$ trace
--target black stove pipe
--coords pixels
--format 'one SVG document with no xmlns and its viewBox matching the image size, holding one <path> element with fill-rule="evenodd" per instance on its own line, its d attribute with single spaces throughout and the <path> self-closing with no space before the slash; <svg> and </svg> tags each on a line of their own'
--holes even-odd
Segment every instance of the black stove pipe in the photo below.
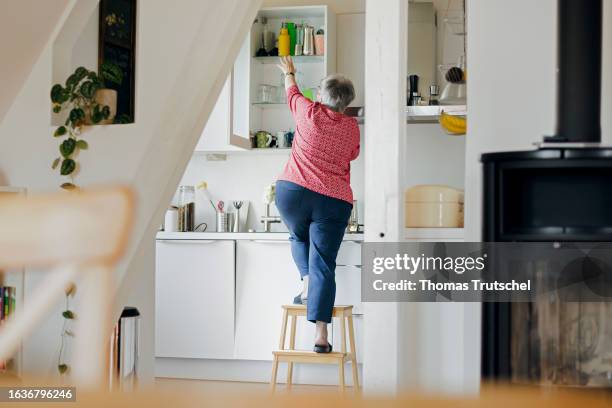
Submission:
<svg viewBox="0 0 612 408">
<path fill-rule="evenodd" d="M 557 97 L 557 119 L 556 136 L 545 138 L 546 142 L 595 143 L 601 142 L 601 87 L 602 65 L 602 0 L 558 0 L 558 56 Z"/>
</svg>

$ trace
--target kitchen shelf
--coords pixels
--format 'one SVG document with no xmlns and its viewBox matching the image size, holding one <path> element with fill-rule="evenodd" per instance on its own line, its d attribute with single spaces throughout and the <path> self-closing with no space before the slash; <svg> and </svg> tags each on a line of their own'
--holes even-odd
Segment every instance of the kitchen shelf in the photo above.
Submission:
<svg viewBox="0 0 612 408">
<path fill-rule="evenodd" d="M 406 106 L 406 113 L 407 121 L 412 121 L 416 122 L 423 121 L 433 121 L 437 122 L 439 117 L 443 111 L 452 115 L 467 115 L 467 109 L 466 105 L 445 105 L 431 106 L 425 105 L 427 106 Z"/>
<path fill-rule="evenodd" d="M 423 106 L 406 106 L 406 119 L 407 123 L 437 123 L 441 113 L 443 111 L 451 115 L 456 115 L 463 116 L 467 115 L 467 105 L 444 105 L 432 106 L 427 105 Z M 363 116 L 354 116 L 360 125 L 365 123 L 365 115 Z"/>
<path fill-rule="evenodd" d="M 324 56 L 292 56 L 293 61 L 298 64 L 307 63 L 324 63 Z M 265 56 L 263 57 L 253 57 L 254 60 L 259 62 L 263 64 L 279 64 L 279 58 L 281 57 L 275 56 Z"/>
</svg>

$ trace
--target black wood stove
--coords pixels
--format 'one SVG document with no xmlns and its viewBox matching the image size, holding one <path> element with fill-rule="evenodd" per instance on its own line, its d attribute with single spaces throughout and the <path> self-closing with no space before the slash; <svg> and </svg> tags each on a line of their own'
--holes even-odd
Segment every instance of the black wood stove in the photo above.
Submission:
<svg viewBox="0 0 612 408">
<path fill-rule="evenodd" d="M 483 242 L 526 241 L 576 242 L 581 241 L 612 241 L 612 147 L 607 148 L 601 145 L 600 117 L 602 41 L 602 0 L 558 0 L 558 95 L 556 135 L 545 138 L 536 150 L 529 151 L 488 153 L 481 156 L 484 173 L 484 203 Z M 605 303 L 557 303 L 544 301 L 528 303 L 483 303 L 482 374 L 484 380 L 506 380 L 522 383 L 612 387 L 612 306 Z"/>
</svg>

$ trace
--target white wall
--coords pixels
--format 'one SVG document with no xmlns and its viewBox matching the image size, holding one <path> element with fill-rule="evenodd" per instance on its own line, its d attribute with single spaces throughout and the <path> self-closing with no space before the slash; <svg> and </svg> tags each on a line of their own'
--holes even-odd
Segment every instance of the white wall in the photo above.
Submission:
<svg viewBox="0 0 612 408">
<path fill-rule="evenodd" d="M 228 153 L 226 161 L 209 161 L 204 153 L 195 153 L 186 170 L 180 184 L 185 185 L 196 185 L 202 181 L 207 181 L 209 190 L 215 201 L 223 199 L 226 207 L 233 208 L 231 202 L 235 200 L 245 200 L 250 201 L 248 216 L 248 227 L 260 232 L 264 226 L 259 221 L 265 210 L 262 199 L 264 188 L 271 183 L 275 181 L 287 162 L 289 154 L 268 154 Z M 362 221 L 363 212 L 364 184 L 364 158 L 363 151 L 359 158 L 351 163 L 351 184 L 354 194 L 354 199 L 358 201 L 358 210 Z M 203 222 L 208 223 L 208 231 L 216 232 L 215 215 L 210 205 L 201 193 L 197 193 L 196 214 L 196 224 Z M 286 231 L 284 224 L 272 224 L 272 231 Z M 273 215 L 278 214 L 273 204 L 271 211 Z M 361 138 L 363 147 L 363 127 L 361 127 Z M 241 216 L 246 215 L 242 209 Z"/>
<path fill-rule="evenodd" d="M 125 305 L 137 306 L 143 314 L 141 352 L 142 380 L 152 379 L 153 369 L 153 327 L 154 299 L 153 236 L 163 210 L 182 173 L 208 115 L 228 73 L 246 28 L 245 22 L 251 20 L 259 2 L 250 2 L 247 7 L 236 1 L 226 1 L 220 4 L 212 0 L 183 0 L 180 7 L 168 7 L 167 3 L 159 1 L 139 2 L 137 39 L 136 88 L 136 124 L 90 128 L 84 136 L 89 142 L 90 150 L 81 153 L 82 165 L 76 181 L 81 186 L 114 183 L 131 184 L 139 197 L 133 239 L 124 263 L 117 270 L 118 295 L 115 314 Z M 50 166 L 58 151 L 58 141 L 52 137 L 49 92 L 52 82 L 55 37 L 51 36 L 0 127 L 0 183 L 27 187 L 31 192 L 56 191 L 63 180 Z M 38 375 L 56 372 L 54 358 L 37 358 L 41 355 L 54 356 L 57 351 L 60 325 L 47 324 L 41 326 L 25 345 L 25 365 Z M 26 273 L 26 288 L 33 288 L 39 281 L 39 274 Z M 61 39 L 75 45 L 84 30 L 68 31 L 73 37 Z M 60 314 L 62 307 L 59 303 L 52 313 L 51 322 Z M 92 15 L 81 16 L 79 21 L 88 22 Z M 73 11 L 88 2 L 78 1 Z M 97 42 L 90 46 L 97 49 Z M 230 22 L 236 23 L 230 30 Z"/>
<path fill-rule="evenodd" d="M 46 44 L 48 39 L 54 32 L 59 22 L 63 21 L 68 10 L 72 7 L 74 0 L 49 0 L 42 2 L 35 0 L 22 0 L 18 1 L 5 1 L 0 4 L 0 50 L 2 50 L 2 59 L 0 59 L 0 72 L 2 72 L 2 92 L 0 92 L 0 123 L 5 115 L 29 74 L 34 63 L 38 59 Z"/>
<path fill-rule="evenodd" d="M 480 241 L 481 217 L 481 168 L 478 157 L 484 152 L 511 150 L 523 150 L 533 148 L 532 143 L 541 141 L 544 135 L 552 135 L 555 129 L 556 12 L 556 0 L 541 0 L 537 2 L 522 0 L 511 2 L 500 0 L 470 0 L 468 4 L 468 24 L 471 32 L 468 38 L 468 56 L 470 68 L 470 79 L 468 83 L 468 103 L 469 121 L 466 150 L 466 227 L 468 240 Z M 612 143 L 612 122 L 609 115 L 612 99 L 612 2 L 604 1 L 604 8 L 602 118 L 602 139 L 604 143 Z"/>
<path fill-rule="evenodd" d="M 466 241 L 481 241 L 482 184 L 480 157 L 483 152 L 532 149 L 532 142 L 541 141 L 543 136 L 553 134 L 555 128 L 556 0 L 518 0 L 510 2 L 503 0 L 468 0 L 468 57 L 469 69 L 468 92 L 468 133 L 466 137 Z M 603 143 L 612 143 L 612 122 L 609 115 L 612 99 L 612 2 L 604 1 L 602 120 Z M 480 304 L 466 304 L 464 308 L 464 357 L 466 361 L 474 361 L 474 367 L 466 366 L 466 383 L 477 386 L 478 379 L 476 370 L 479 366 L 480 354 Z"/>
<path fill-rule="evenodd" d="M 407 124 L 406 162 L 404 167 L 405 171 L 405 184 L 407 188 L 420 184 L 437 184 L 448 185 L 460 189 L 464 189 L 465 148 L 466 140 L 465 136 L 451 136 L 442 131 L 439 124 Z"/>
</svg>

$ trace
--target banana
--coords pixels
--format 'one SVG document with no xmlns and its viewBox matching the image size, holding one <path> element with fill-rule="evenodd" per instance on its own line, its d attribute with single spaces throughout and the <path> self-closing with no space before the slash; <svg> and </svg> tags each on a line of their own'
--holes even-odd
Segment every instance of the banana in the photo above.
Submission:
<svg viewBox="0 0 612 408">
<path fill-rule="evenodd" d="M 442 111 L 440 115 L 439 122 L 445 131 L 451 134 L 458 135 L 462 135 L 466 133 L 467 125 L 467 121 L 465 118 L 448 114 Z"/>
</svg>

